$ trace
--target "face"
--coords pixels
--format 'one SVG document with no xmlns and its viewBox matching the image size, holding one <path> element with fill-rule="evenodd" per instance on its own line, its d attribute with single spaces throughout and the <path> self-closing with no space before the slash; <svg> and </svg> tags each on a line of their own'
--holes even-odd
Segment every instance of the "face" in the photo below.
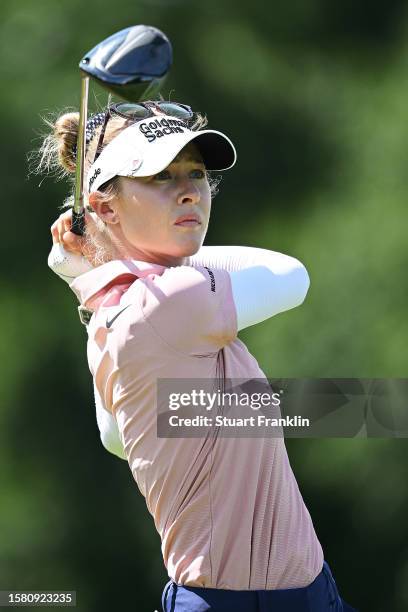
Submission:
<svg viewBox="0 0 408 612">
<path fill-rule="evenodd" d="M 109 226 L 121 246 L 121 256 L 166 265 L 180 265 L 186 257 L 197 252 L 202 245 L 208 226 L 211 207 L 211 195 L 204 164 L 198 149 L 194 143 L 189 143 L 166 169 L 153 176 L 142 178 L 132 178 L 120 177 L 120 197 L 98 208 L 96 201 L 89 201 L 97 213 Z M 194 218 L 189 221 L 180 219 L 181 217 Z"/>
</svg>

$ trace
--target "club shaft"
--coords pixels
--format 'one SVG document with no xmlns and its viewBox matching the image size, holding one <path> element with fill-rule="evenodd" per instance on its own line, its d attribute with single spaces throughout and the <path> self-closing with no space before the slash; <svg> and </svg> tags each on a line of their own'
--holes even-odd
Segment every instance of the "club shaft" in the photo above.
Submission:
<svg viewBox="0 0 408 612">
<path fill-rule="evenodd" d="M 85 135 L 86 129 L 88 102 L 89 76 L 85 74 L 81 74 L 81 85 L 80 112 L 78 136 L 77 147 L 76 170 L 75 183 L 75 195 L 72 220 L 72 231 L 78 235 L 82 235 L 84 230 L 84 171 L 86 148 L 86 137 Z"/>
</svg>

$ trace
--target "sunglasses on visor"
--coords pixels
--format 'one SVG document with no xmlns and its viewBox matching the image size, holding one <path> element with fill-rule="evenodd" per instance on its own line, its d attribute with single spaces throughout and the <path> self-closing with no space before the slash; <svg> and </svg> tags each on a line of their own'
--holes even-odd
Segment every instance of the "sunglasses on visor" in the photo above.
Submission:
<svg viewBox="0 0 408 612">
<path fill-rule="evenodd" d="M 102 129 L 99 138 L 94 158 L 92 163 L 94 163 L 101 153 L 107 124 L 110 118 L 115 115 L 136 122 L 155 116 L 158 114 L 163 114 L 178 118 L 182 120 L 187 121 L 192 118 L 194 114 L 190 106 L 180 103 L 160 101 L 156 102 L 149 101 L 141 103 L 133 103 L 123 102 L 112 105 L 108 107 L 105 113 Z"/>
</svg>

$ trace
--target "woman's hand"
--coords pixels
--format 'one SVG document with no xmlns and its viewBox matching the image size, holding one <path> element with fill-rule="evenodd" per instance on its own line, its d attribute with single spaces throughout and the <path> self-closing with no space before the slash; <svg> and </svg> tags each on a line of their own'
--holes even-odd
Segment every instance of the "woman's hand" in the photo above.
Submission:
<svg viewBox="0 0 408 612">
<path fill-rule="evenodd" d="M 84 236 L 78 236 L 71 231 L 72 221 L 72 209 L 68 209 L 60 215 L 52 225 L 51 230 L 53 244 L 61 244 L 66 251 L 84 256 L 92 265 L 95 265 L 94 252 L 95 252 L 88 240 L 86 240 Z M 89 213 L 85 211 L 85 223 L 88 229 L 92 230 L 97 228 L 96 227 L 95 221 Z"/>
</svg>

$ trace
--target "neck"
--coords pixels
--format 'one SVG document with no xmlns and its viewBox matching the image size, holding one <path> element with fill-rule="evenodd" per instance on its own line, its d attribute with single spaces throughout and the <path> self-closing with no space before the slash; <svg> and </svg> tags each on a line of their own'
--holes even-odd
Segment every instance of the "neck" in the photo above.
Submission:
<svg viewBox="0 0 408 612">
<path fill-rule="evenodd" d="M 117 257 L 119 259 L 129 259 L 151 263 L 167 267 L 174 267 L 188 264 L 187 263 L 188 259 L 187 257 L 179 257 L 161 253 L 154 252 L 134 247 L 133 245 L 128 245 L 126 246 L 122 245 L 116 245 Z"/>
</svg>

